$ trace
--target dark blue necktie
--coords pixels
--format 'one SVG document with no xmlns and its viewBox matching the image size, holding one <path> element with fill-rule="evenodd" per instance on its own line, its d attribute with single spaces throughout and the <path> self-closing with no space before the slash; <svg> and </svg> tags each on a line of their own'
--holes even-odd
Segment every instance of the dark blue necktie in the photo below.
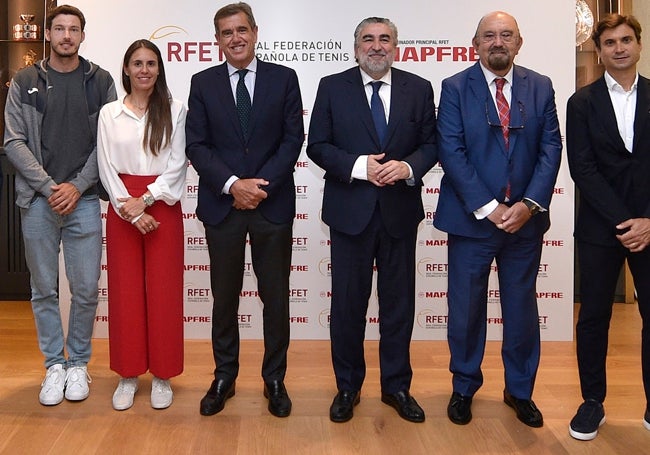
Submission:
<svg viewBox="0 0 650 455">
<path fill-rule="evenodd" d="M 236 104 L 240 122 L 244 135 L 247 136 L 251 110 L 251 102 L 250 95 L 246 87 L 244 79 L 249 70 L 245 69 L 242 69 L 237 71 L 239 78 L 236 89 Z"/>
<path fill-rule="evenodd" d="M 371 83 L 373 90 L 371 98 L 371 111 L 376 130 L 381 144 L 383 144 L 387 127 L 385 112 L 383 104 L 379 95 L 379 90 L 383 82 L 381 81 L 375 81 Z"/>
</svg>

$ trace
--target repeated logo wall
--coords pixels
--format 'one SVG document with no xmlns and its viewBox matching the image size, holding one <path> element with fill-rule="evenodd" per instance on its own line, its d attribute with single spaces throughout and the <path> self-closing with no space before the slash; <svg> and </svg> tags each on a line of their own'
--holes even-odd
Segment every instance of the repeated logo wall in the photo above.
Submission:
<svg viewBox="0 0 650 455">
<path fill-rule="evenodd" d="M 408 0 L 403 3 L 331 0 L 317 3 L 294 0 L 265 1 L 250 0 L 259 28 L 257 58 L 293 67 L 298 73 L 303 99 L 305 124 L 308 125 L 319 78 L 354 66 L 353 30 L 363 18 L 376 15 L 389 17 L 399 28 L 399 47 L 395 66 L 418 74 L 431 80 L 437 100 L 442 79 L 467 67 L 478 58 L 470 43 L 479 19 L 487 12 L 498 9 L 507 11 L 517 18 L 525 42 L 516 62 L 550 76 L 554 83 L 560 123 L 563 128 L 565 104 L 574 87 L 574 11 L 571 2 L 552 0 L 545 2 L 522 2 L 514 0 L 457 0 L 452 4 L 438 0 Z M 86 38 L 81 53 L 111 72 L 119 85 L 123 54 L 130 43 L 139 38 L 149 38 L 160 47 L 173 96 L 186 102 L 191 74 L 224 61 L 215 42 L 212 19 L 216 10 L 226 2 L 199 0 L 180 4 L 172 0 L 147 0 L 139 2 L 79 0 L 70 3 L 84 10 L 87 19 Z M 297 212 L 294 222 L 293 253 L 290 287 L 292 337 L 296 339 L 325 339 L 329 338 L 330 268 L 329 233 L 320 216 L 323 185 L 322 171 L 307 158 L 304 150 L 295 168 Z M 542 261 L 538 274 L 538 297 L 543 340 L 565 340 L 573 338 L 573 188 L 567 169 L 562 167 L 551 208 L 552 226 L 545 238 Z M 419 225 L 417 251 L 416 316 L 413 339 L 445 339 L 447 319 L 447 236 L 433 227 L 442 169 L 437 165 L 427 175 L 423 192 L 426 219 Z M 194 214 L 199 178 L 190 165 L 183 202 L 185 250 L 184 317 L 187 338 L 210 338 L 212 296 L 209 281 L 209 262 L 203 227 Z M 248 251 L 240 297 L 239 321 L 242 338 L 262 338 L 261 301 L 257 292 L 256 279 Z M 488 337 L 496 340 L 502 336 L 496 265 L 490 280 L 488 300 Z M 95 331 L 97 337 L 107 337 L 109 290 L 106 285 L 106 269 L 104 265 L 100 285 L 100 300 Z M 367 338 L 378 339 L 378 305 L 374 287 L 367 315 Z M 62 302 L 70 299 L 67 284 L 62 276 L 61 290 Z M 552 34 L 547 26 L 554 23 Z"/>
</svg>

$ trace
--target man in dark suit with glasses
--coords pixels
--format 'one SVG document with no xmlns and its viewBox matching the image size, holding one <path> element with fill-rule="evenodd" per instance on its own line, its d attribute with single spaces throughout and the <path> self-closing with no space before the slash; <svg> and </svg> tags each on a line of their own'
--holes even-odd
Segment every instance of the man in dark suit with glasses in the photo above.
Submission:
<svg viewBox="0 0 650 455">
<path fill-rule="evenodd" d="M 518 418 L 527 425 L 537 427 L 543 426 L 543 417 L 531 399 L 540 355 L 539 321 L 536 297 L 536 281 L 541 255 L 543 234 L 550 226 L 548 210 L 559 167 L 562 147 L 552 84 L 549 78 L 522 67 L 513 65 L 513 61 L 523 43 L 516 20 L 506 12 L 494 12 L 482 17 L 472 43 L 480 59 L 475 65 L 443 81 L 438 114 L 439 154 L 444 173 L 434 226 L 448 233 L 448 340 L 451 354 L 450 369 L 453 375 L 453 391 L 448 407 L 448 416 L 455 424 L 467 424 L 471 419 L 472 398 L 483 383 L 481 365 L 485 349 L 488 281 L 493 260 L 497 263 L 503 324 L 503 342 L 502 355 L 505 371 L 504 402 L 515 410 Z"/>
</svg>

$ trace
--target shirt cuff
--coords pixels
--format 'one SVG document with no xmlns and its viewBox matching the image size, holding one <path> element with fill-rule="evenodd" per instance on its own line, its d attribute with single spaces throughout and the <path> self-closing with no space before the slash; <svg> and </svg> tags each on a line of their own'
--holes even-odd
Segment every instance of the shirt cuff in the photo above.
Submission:
<svg viewBox="0 0 650 455">
<path fill-rule="evenodd" d="M 497 200 L 493 199 L 488 203 L 473 212 L 477 220 L 480 220 L 486 218 L 497 208 L 499 204 Z"/>
<path fill-rule="evenodd" d="M 415 186 L 415 181 L 413 171 L 410 165 L 405 161 L 400 161 L 408 167 L 409 171 L 409 175 L 407 179 L 405 179 L 405 183 L 409 186 Z"/>
<path fill-rule="evenodd" d="M 135 224 L 144 214 L 146 212 L 142 212 L 142 213 L 135 217 L 130 221 L 132 223 L 130 224 Z"/>
<path fill-rule="evenodd" d="M 222 194 L 230 194 L 230 189 L 233 183 L 239 179 L 237 176 L 233 175 L 226 181 L 222 190 Z"/>
<path fill-rule="evenodd" d="M 354 179 L 361 180 L 368 180 L 367 175 L 367 165 L 368 155 L 361 155 L 356 160 L 352 170 L 350 182 Z"/>
</svg>

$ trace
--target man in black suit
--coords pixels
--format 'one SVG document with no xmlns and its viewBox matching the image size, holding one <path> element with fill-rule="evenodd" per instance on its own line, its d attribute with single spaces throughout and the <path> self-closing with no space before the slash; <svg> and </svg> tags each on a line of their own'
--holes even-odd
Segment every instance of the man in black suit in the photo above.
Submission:
<svg viewBox="0 0 650 455">
<path fill-rule="evenodd" d="M 567 149 L 570 171 L 580 193 L 579 210 L 575 229 L 578 251 L 581 305 L 576 328 L 577 354 L 583 403 L 570 423 L 570 436 L 580 440 L 591 440 L 597 436 L 598 428 L 606 421 L 603 404 L 606 394 L 606 361 L 609 327 L 616 284 L 623 263 L 627 259 L 637 291 L 639 309 L 643 322 L 642 337 L 642 370 L 646 399 L 646 407 L 643 425 L 650 431 L 650 247 L 650 117 L 650 81 L 636 73 L 641 50 L 641 26 L 634 17 L 615 14 L 604 18 L 596 25 L 592 36 L 600 59 L 605 68 L 604 76 L 576 92 L 567 103 Z"/>
<path fill-rule="evenodd" d="M 326 171 L 322 215 L 323 220 L 330 228 L 331 243 L 332 289 L 330 329 L 332 358 L 338 391 L 330 409 L 330 420 L 342 423 L 352 418 L 354 405 L 358 404 L 365 373 L 364 348 L 365 320 L 371 288 L 374 261 L 378 274 L 377 283 L 380 323 L 380 358 L 382 401 L 394 407 L 404 419 L 415 422 L 424 422 L 425 414 L 409 392 L 412 377 L 409 349 L 414 319 L 415 281 L 415 251 L 417 228 L 424 215 L 421 197 L 422 178 L 437 161 L 435 138 L 435 109 L 431 84 L 418 76 L 392 68 L 397 42 L 397 29 L 389 19 L 371 17 L 362 21 L 355 30 L 355 56 L 359 66 L 321 79 L 311 117 L 307 153 L 314 162 Z"/>
<path fill-rule="evenodd" d="M 204 224 L 210 259 L 211 286 L 214 298 L 212 317 L 212 340 L 215 363 L 215 378 L 200 406 L 201 415 L 212 415 L 222 410 L 226 400 L 234 395 L 239 366 L 238 308 L 244 268 L 246 237 L 250 239 L 252 261 L 263 306 L 264 355 L 262 369 L 265 396 L 269 399 L 268 409 L 274 416 L 283 417 L 290 415 L 291 403 L 284 384 L 289 340 L 289 278 L 291 262 L 292 226 L 295 210 L 294 166 L 299 156 L 304 138 L 301 97 L 296 72 L 289 68 L 257 60 L 254 53 L 258 30 L 250 6 L 243 2 L 225 6 L 216 13 L 214 20 L 217 43 L 227 62 L 193 75 L 188 104 L 189 110 L 186 123 L 187 154 L 199 175 L 197 216 Z"/>
</svg>

